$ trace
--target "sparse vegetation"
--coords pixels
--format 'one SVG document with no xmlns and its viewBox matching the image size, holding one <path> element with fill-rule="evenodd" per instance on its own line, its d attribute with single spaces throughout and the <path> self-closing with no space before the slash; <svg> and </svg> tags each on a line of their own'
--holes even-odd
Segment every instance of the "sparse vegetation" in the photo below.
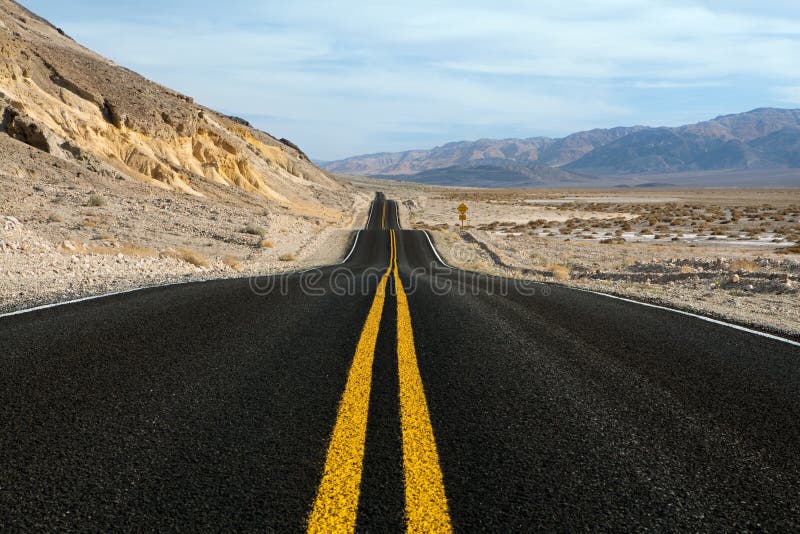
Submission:
<svg viewBox="0 0 800 534">
<path fill-rule="evenodd" d="M 118 252 L 126 256 L 137 257 L 158 257 L 158 252 L 155 248 L 143 246 L 133 243 L 124 243 L 118 250 Z"/>
<path fill-rule="evenodd" d="M 88 206 L 93 207 L 103 207 L 107 205 L 107 200 L 102 195 L 95 193 L 91 194 L 88 202 Z"/>
<path fill-rule="evenodd" d="M 272 248 L 274 247 L 274 242 L 268 239 L 264 239 L 259 242 L 259 247 L 263 249 Z"/>
<path fill-rule="evenodd" d="M 547 268 L 551 273 L 554 279 L 560 281 L 565 281 L 570 279 L 570 271 L 568 267 L 564 265 L 554 264 L 556 265 L 551 265 Z"/>
<path fill-rule="evenodd" d="M 741 271 L 746 272 L 755 272 L 759 270 L 758 264 L 750 260 L 744 259 L 739 259 L 732 262 L 730 266 L 730 272 L 737 272 Z"/>
<path fill-rule="evenodd" d="M 248 223 L 242 230 L 243 233 L 245 233 L 262 237 L 268 233 L 266 229 L 262 226 L 257 225 L 252 223 Z"/>
<path fill-rule="evenodd" d="M 231 255 L 227 255 L 222 258 L 222 262 L 227 266 L 232 269 L 238 272 L 242 272 L 243 268 L 241 264 L 241 259 L 235 256 Z"/>
<path fill-rule="evenodd" d="M 174 249 L 168 249 L 161 252 L 160 256 L 164 257 L 177 259 L 189 263 L 198 267 L 202 267 L 206 268 L 210 265 L 208 260 L 204 255 L 193 249 L 186 247 Z"/>
<path fill-rule="evenodd" d="M 72 254 L 79 254 L 100 255 L 113 256 L 120 255 L 130 257 L 156 257 L 160 255 L 156 249 L 128 242 L 124 243 L 119 246 L 96 245 L 89 244 L 74 240 L 66 240 L 59 246 L 59 250 L 63 253 Z"/>
<path fill-rule="evenodd" d="M 296 257 L 294 254 L 290 253 L 284 253 L 279 256 L 278 259 L 285 262 L 296 261 Z"/>
</svg>

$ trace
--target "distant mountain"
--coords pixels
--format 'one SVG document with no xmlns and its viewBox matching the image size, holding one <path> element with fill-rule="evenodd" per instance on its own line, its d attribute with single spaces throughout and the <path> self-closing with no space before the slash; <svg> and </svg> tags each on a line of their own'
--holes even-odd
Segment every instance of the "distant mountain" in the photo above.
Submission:
<svg viewBox="0 0 800 534">
<path fill-rule="evenodd" d="M 596 179 L 590 176 L 583 176 L 556 168 L 540 165 L 526 167 L 503 161 L 497 161 L 487 160 L 487 164 L 466 167 L 452 166 L 439 169 L 425 170 L 414 174 L 402 175 L 374 175 L 375 177 L 397 179 L 433 185 L 467 186 L 509 188 L 523 188 L 544 186 L 555 183 L 566 185 L 580 185 Z"/>
<path fill-rule="evenodd" d="M 539 137 L 524 139 L 481 140 L 455 142 L 431 149 L 357 156 L 321 165 L 327 170 L 337 173 L 388 177 L 418 182 L 448 185 L 503 186 L 567 185 L 573 183 L 591 184 L 593 176 L 660 174 L 700 171 L 755 171 L 800 168 L 800 110 L 763 108 L 740 114 L 721 116 L 709 121 L 674 128 L 637 126 L 600 129 L 577 133 L 558 139 Z"/>
<path fill-rule="evenodd" d="M 380 153 L 353 157 L 342 160 L 322 163 L 323 168 L 329 171 L 342 174 L 387 175 L 409 175 L 424 171 L 452 167 L 470 167 L 492 165 L 498 161 L 502 161 L 522 166 L 557 166 L 574 161 L 598 147 L 645 128 L 640 126 L 628 128 L 598 129 L 574 134 L 561 139 L 539 137 L 524 139 L 506 139 L 502 140 L 482 139 L 474 142 L 466 141 L 454 142 L 429 150 L 413 150 L 395 153 Z"/>
<path fill-rule="evenodd" d="M 800 140 L 800 110 L 787 110 L 763 108 L 741 114 L 723 116 L 706 122 L 675 128 L 651 128 L 632 133 L 595 149 L 582 157 L 566 165 L 565 169 L 577 172 L 602 175 L 640 173 L 664 173 L 711 170 L 750 170 L 798 167 L 796 149 Z"/>
</svg>

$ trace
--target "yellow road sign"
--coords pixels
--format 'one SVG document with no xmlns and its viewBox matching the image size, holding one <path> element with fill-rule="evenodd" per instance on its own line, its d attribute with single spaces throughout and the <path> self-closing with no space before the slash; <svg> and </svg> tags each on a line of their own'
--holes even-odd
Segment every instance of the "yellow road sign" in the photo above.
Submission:
<svg viewBox="0 0 800 534">
<path fill-rule="evenodd" d="M 462 212 L 459 217 L 460 222 L 461 221 L 463 221 L 467 220 L 466 214 Z"/>
<path fill-rule="evenodd" d="M 469 208 L 463 203 L 459 205 L 457 209 L 460 213 L 465 214 L 468 210 Z"/>
</svg>

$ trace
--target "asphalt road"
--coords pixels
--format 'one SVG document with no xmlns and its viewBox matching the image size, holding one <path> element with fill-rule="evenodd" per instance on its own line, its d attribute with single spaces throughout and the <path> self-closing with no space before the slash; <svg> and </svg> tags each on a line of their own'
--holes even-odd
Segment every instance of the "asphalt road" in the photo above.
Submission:
<svg viewBox="0 0 800 534">
<path fill-rule="evenodd" d="M 520 283 L 447 269 L 438 259 L 425 233 L 399 229 L 395 203 L 378 196 L 345 264 L 288 276 L 198 283 L 145 290 L 0 318 L 0 531 L 229 530 L 299 532 L 306 530 L 417 531 L 646 530 L 800 530 L 800 347 L 665 310 L 554 286 Z"/>
</svg>

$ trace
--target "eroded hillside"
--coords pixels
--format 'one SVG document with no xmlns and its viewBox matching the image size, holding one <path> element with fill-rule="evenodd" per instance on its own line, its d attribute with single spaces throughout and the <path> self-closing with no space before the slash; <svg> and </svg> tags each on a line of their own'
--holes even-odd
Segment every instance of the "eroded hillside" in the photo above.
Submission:
<svg viewBox="0 0 800 534">
<path fill-rule="evenodd" d="M 81 162 L 90 170 L 109 176 L 129 177 L 154 185 L 205 196 L 204 181 L 237 187 L 280 205 L 301 212 L 336 216 L 335 211 L 347 205 L 341 194 L 343 187 L 311 164 L 299 148 L 252 128 L 242 121 L 221 115 L 195 103 L 192 99 L 149 81 L 80 46 L 60 30 L 10 0 L 0 0 L 0 130 L 14 138 L 62 159 Z M 5 173 L 18 174 L 26 171 L 18 168 L 4 168 Z"/>
<path fill-rule="evenodd" d="M 10 0 L 0 0 L 0 311 L 114 291 L 170 282 L 271 273 L 337 263 L 350 246 L 351 228 L 360 224 L 371 196 L 333 178 L 313 165 L 296 145 L 253 128 L 243 120 L 223 115 L 194 102 L 191 98 L 147 80 L 77 44 L 64 32 Z"/>
</svg>

